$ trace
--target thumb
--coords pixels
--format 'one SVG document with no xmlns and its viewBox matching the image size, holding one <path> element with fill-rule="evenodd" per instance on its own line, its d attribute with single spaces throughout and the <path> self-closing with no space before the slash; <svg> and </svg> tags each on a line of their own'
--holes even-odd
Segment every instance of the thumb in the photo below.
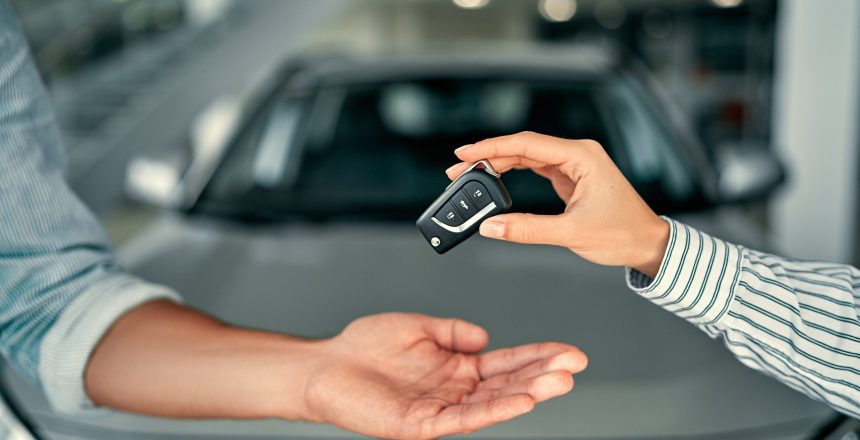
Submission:
<svg viewBox="0 0 860 440">
<path fill-rule="evenodd" d="M 459 352 L 470 353 L 474 353 L 483 350 L 488 345 L 488 335 L 485 329 L 475 324 L 460 319 L 446 318 L 440 318 L 429 316 L 425 316 L 424 325 L 424 330 L 431 335 L 437 344 L 446 349 Z"/>
<path fill-rule="evenodd" d="M 520 243 L 533 244 L 545 244 L 565 246 L 565 223 L 563 217 L 559 215 L 541 215 L 516 213 L 494 216 L 484 221 L 480 227 L 480 234 L 485 237 Z"/>
</svg>

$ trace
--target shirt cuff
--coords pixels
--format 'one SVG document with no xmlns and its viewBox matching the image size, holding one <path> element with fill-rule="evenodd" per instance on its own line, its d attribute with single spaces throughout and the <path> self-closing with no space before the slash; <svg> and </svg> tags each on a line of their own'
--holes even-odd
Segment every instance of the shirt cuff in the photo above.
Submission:
<svg viewBox="0 0 860 440">
<path fill-rule="evenodd" d="M 62 313 L 46 335 L 40 350 L 39 378 L 47 399 L 55 409 L 61 412 L 71 412 L 94 407 L 84 388 L 84 374 L 86 366 L 93 351 L 105 333 L 119 317 L 131 309 L 146 302 L 158 299 L 166 299 L 181 302 L 180 296 L 168 288 L 144 282 L 132 276 L 123 274 L 111 274 L 81 293 Z"/>
<path fill-rule="evenodd" d="M 662 217 L 670 224 L 670 238 L 658 273 L 654 279 L 632 268 L 626 268 L 626 279 L 629 288 L 667 310 L 695 324 L 715 324 L 725 315 L 734 297 L 734 291 L 741 271 L 742 253 L 738 246 L 715 238 L 667 217 Z"/>
</svg>

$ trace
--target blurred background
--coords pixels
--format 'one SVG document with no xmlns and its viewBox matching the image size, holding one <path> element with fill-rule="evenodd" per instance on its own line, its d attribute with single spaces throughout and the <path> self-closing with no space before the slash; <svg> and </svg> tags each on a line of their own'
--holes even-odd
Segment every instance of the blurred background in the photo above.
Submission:
<svg viewBox="0 0 860 440">
<path fill-rule="evenodd" d="M 443 188 L 452 148 L 485 137 L 528 129 L 566 137 L 597 138 L 654 208 L 733 241 L 801 258 L 860 264 L 860 158 L 857 133 L 860 68 L 860 3 L 853 0 L 254 0 L 9 0 L 19 17 L 55 107 L 69 155 L 68 178 L 75 191 L 104 220 L 126 263 L 137 273 L 179 289 L 193 305 L 235 323 L 314 335 L 329 334 L 357 315 L 393 309 L 463 316 L 488 325 L 497 343 L 605 332 L 579 342 L 593 361 L 578 395 L 497 434 L 567 438 L 568 414 L 577 413 L 577 431 L 591 438 L 826 438 L 834 413 L 744 368 L 690 326 L 627 294 L 566 293 L 560 286 L 580 285 L 586 291 L 624 290 L 618 274 L 545 251 L 516 248 L 474 239 L 444 257 L 436 257 L 414 230 L 413 221 Z M 544 181 L 516 172 L 504 177 L 517 209 L 551 213 L 562 209 Z M 463 299 L 434 289 L 432 277 L 442 273 L 474 292 L 484 287 L 467 269 L 477 263 L 478 277 L 493 274 L 497 289 Z M 229 432 L 279 433 L 280 425 L 217 425 Z M 367 253 L 381 260 L 391 277 L 379 282 Z M 341 297 L 331 293 L 358 289 L 367 298 Z M 595 408 L 614 408 L 618 417 L 610 422 Z M 152 426 L 128 417 L 113 426 Z M 271 295 L 288 283 L 297 297 Z M 515 311 L 529 315 L 514 330 Z M 49 419 L 50 432 L 65 432 Z M 529 288 L 545 295 L 522 297 Z M 705 403 L 691 396 L 714 395 Z M 475 303 L 452 309 L 461 300 Z"/>
<path fill-rule="evenodd" d="M 108 220 L 114 237 L 121 242 L 146 220 L 144 211 L 130 208 L 123 191 L 126 166 L 135 154 L 183 149 L 192 120 L 216 98 L 241 90 L 289 57 L 301 54 L 373 54 L 456 50 L 486 44 L 522 45 L 547 44 L 562 48 L 583 41 L 607 43 L 642 62 L 685 115 L 708 155 L 716 155 L 725 145 L 754 145 L 774 150 L 789 170 L 788 185 L 762 205 L 748 207 L 788 251 L 816 258 L 857 262 L 857 157 L 853 124 L 856 119 L 854 40 L 844 38 L 827 20 L 855 18 L 841 5 L 811 7 L 800 2 L 769 0 L 432 0 L 339 2 L 195 0 L 12 0 L 54 101 L 70 157 L 69 177 L 74 188 L 89 205 Z M 828 48 L 843 46 L 844 55 Z"/>
</svg>

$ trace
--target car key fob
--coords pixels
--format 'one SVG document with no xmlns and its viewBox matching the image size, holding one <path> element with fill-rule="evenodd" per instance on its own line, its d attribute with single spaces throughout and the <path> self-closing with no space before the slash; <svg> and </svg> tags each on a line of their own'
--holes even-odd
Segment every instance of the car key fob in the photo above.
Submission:
<svg viewBox="0 0 860 440">
<path fill-rule="evenodd" d="M 486 218 L 505 212 L 510 209 L 512 203 L 508 192 L 500 179 L 500 175 L 487 160 L 482 160 L 475 163 L 450 184 L 419 218 L 416 223 L 419 230 L 437 253 L 443 254 L 476 233 L 480 224 Z"/>
</svg>

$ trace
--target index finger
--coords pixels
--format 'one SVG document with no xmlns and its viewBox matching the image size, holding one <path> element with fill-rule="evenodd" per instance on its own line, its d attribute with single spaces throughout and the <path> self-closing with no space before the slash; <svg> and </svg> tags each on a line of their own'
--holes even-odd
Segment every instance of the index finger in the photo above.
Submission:
<svg viewBox="0 0 860 440">
<path fill-rule="evenodd" d="M 547 164 L 520 157 L 498 157 L 500 158 L 487 159 L 498 173 L 504 173 L 515 168 L 529 168 L 533 170 L 543 169 Z M 450 167 L 445 171 L 448 177 L 453 180 L 460 176 L 473 163 L 465 162 L 461 162 Z"/>
<path fill-rule="evenodd" d="M 568 140 L 531 132 L 522 132 L 516 134 L 486 139 L 471 145 L 464 146 L 455 150 L 455 156 L 466 162 L 473 162 L 483 159 L 491 159 L 505 157 L 521 157 L 549 165 L 558 165 L 576 159 L 580 153 L 581 148 L 591 141 L 581 140 Z"/>
</svg>

